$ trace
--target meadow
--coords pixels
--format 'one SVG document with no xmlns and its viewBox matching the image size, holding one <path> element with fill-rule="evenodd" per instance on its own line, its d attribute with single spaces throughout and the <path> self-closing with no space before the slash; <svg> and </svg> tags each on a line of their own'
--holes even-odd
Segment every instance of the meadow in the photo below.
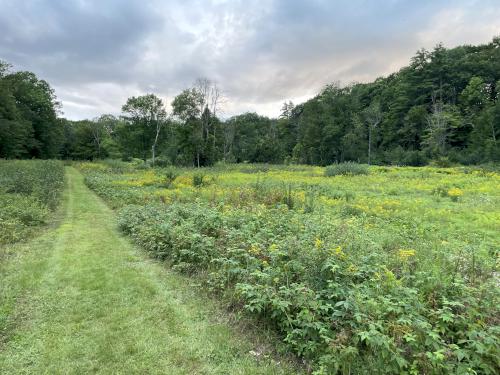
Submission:
<svg viewBox="0 0 500 375">
<path fill-rule="evenodd" d="M 0 160 L 0 245 L 19 241 L 31 235 L 46 222 L 51 212 L 55 210 L 59 202 L 64 183 L 64 170 L 63 163 L 59 161 L 12 161 Z"/>
<path fill-rule="evenodd" d="M 347 165 L 329 167 L 256 165 L 248 164 L 231 165 L 219 164 L 212 168 L 191 169 L 171 168 L 148 168 L 141 164 L 107 161 L 98 163 L 80 163 L 76 166 L 84 173 L 86 184 L 118 211 L 119 227 L 154 257 L 166 262 L 174 269 L 191 276 L 206 290 L 219 298 L 229 308 L 255 318 L 262 326 L 271 327 L 279 334 L 288 350 L 305 359 L 317 374 L 338 373 L 371 373 L 496 374 L 499 369 L 499 313 L 498 264 L 500 244 L 500 174 L 494 169 L 471 167 L 440 168 L 434 167 L 388 167 Z"/>
</svg>

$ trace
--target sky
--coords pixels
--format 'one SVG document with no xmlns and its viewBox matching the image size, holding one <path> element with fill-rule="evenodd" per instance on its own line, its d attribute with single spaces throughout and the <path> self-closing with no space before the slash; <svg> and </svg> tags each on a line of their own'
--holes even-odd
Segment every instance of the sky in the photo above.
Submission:
<svg viewBox="0 0 500 375">
<path fill-rule="evenodd" d="M 488 43 L 496 35 L 500 35 L 500 0 L 209 0 L 0 0 L 0 58 L 14 65 L 15 70 L 31 70 L 51 84 L 63 106 L 63 116 L 75 120 L 96 117 L 104 113 L 119 114 L 128 97 L 151 93 L 158 94 L 168 105 L 176 95 L 202 77 L 217 82 L 225 97 L 222 116 L 226 117 L 250 111 L 269 116 L 277 116 L 284 101 L 302 102 L 315 95 L 327 83 L 367 82 L 391 73 L 406 65 L 419 48 L 431 49 L 439 42 L 450 48 L 458 45 Z"/>
</svg>

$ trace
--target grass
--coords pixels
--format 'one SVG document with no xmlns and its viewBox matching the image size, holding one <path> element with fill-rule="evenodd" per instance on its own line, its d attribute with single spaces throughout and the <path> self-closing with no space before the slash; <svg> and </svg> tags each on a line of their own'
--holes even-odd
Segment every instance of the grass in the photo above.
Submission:
<svg viewBox="0 0 500 375">
<path fill-rule="evenodd" d="M 0 252 L 10 255 L 0 259 L 0 370 L 6 374 L 28 373 L 67 374 L 89 373 L 110 374 L 275 374 L 298 373 L 297 369 L 284 362 L 277 363 L 272 356 L 262 355 L 258 358 L 250 352 L 259 352 L 267 341 L 259 335 L 250 337 L 228 323 L 224 316 L 210 300 L 195 293 L 186 278 L 167 271 L 162 265 L 148 259 L 116 231 L 114 213 L 84 185 L 82 176 L 74 168 L 67 168 L 67 183 L 57 226 L 49 229 L 34 240 L 4 247 Z"/>
</svg>

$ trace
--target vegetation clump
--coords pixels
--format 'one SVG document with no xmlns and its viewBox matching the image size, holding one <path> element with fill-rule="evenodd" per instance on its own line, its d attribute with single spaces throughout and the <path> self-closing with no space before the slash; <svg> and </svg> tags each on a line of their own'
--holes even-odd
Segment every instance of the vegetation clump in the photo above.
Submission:
<svg viewBox="0 0 500 375">
<path fill-rule="evenodd" d="M 64 183 L 64 168 L 62 163 L 58 161 L 0 161 L 0 244 L 5 243 L 15 242 L 24 238 L 35 228 L 45 222 L 49 213 L 57 207 Z"/>
<path fill-rule="evenodd" d="M 194 173 L 192 178 L 193 186 L 195 187 L 199 187 L 203 186 L 203 184 L 207 183 L 207 180 L 204 178 L 206 177 L 203 173 L 197 172 L 198 173 Z"/>
<path fill-rule="evenodd" d="M 325 176 L 329 177 L 341 175 L 365 175 L 369 173 L 369 169 L 367 165 L 355 163 L 356 162 L 344 162 L 342 163 L 337 163 L 329 166 L 325 168 Z"/>
<path fill-rule="evenodd" d="M 167 188 L 171 188 L 172 187 L 175 180 L 178 176 L 178 172 L 176 170 L 172 168 L 169 168 L 165 170 L 164 175 L 165 181 L 165 185 Z"/>
</svg>

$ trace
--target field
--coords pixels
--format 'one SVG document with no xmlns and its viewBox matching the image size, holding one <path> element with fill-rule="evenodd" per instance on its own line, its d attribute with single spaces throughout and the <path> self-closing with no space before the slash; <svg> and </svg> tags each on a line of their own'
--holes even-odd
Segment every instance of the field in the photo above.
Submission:
<svg viewBox="0 0 500 375">
<path fill-rule="evenodd" d="M 0 161 L 0 245 L 19 241 L 33 233 L 38 228 L 45 223 L 49 215 L 57 206 L 63 186 L 64 171 L 62 162 L 54 161 Z"/>
<path fill-rule="evenodd" d="M 77 167 L 85 174 L 85 183 L 119 212 L 119 227 L 154 257 L 165 261 L 175 269 L 196 279 L 207 291 L 220 298 L 231 309 L 241 311 L 278 332 L 288 349 L 307 360 L 316 373 L 422 373 L 495 374 L 499 368 L 499 313 L 498 264 L 500 244 L 500 174 L 492 170 L 470 167 L 449 168 L 369 167 L 334 167 L 325 174 L 325 168 L 304 166 L 224 165 L 203 169 L 145 168 L 141 164 L 110 162 L 80 163 Z"/>
</svg>

